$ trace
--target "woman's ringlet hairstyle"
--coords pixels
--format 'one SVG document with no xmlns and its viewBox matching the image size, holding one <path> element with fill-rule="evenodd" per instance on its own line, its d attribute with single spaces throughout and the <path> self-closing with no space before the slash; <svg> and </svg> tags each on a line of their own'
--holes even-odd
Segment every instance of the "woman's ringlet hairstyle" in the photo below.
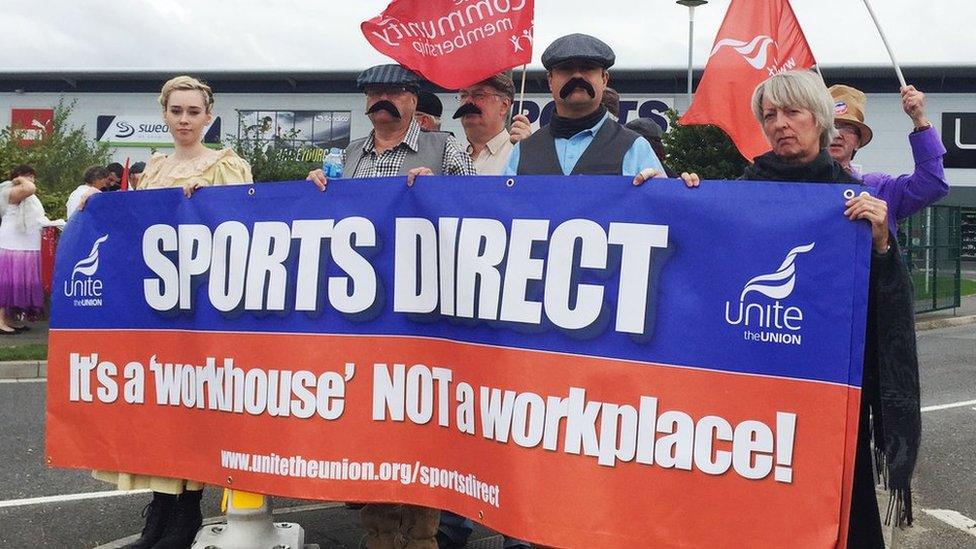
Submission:
<svg viewBox="0 0 976 549">
<path fill-rule="evenodd" d="M 206 84 L 195 78 L 185 75 L 180 75 L 169 80 L 163 85 L 158 100 L 164 111 L 167 109 L 170 94 L 175 91 L 190 91 L 195 90 L 200 92 L 203 96 L 206 113 L 211 113 L 214 102 L 214 97 L 211 88 Z"/>
<path fill-rule="evenodd" d="M 753 94 L 751 103 L 753 112 L 758 122 L 763 125 L 763 99 L 767 100 L 774 106 L 779 108 L 796 107 L 807 109 L 812 113 L 820 132 L 820 148 L 826 148 L 837 134 L 834 124 L 834 102 L 821 77 L 814 72 L 806 70 L 780 72 L 757 85 Z"/>
<path fill-rule="evenodd" d="M 8 179 L 12 180 L 18 177 L 25 176 L 36 176 L 36 172 L 32 165 L 26 164 L 21 164 L 13 168 Z"/>
</svg>

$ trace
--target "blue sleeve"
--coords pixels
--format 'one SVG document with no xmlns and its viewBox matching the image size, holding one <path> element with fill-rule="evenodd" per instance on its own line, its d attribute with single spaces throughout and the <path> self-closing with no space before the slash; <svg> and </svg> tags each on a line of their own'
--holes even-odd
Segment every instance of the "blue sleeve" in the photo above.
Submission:
<svg viewBox="0 0 976 549">
<path fill-rule="evenodd" d="M 622 165 L 622 175 L 629 176 L 634 176 L 644 169 L 648 168 L 652 168 L 663 174 L 665 171 L 660 161 L 656 156 L 649 143 L 644 137 L 639 137 L 633 144 L 624 157 Z"/>
<path fill-rule="evenodd" d="M 509 176 L 512 175 L 517 175 L 517 171 L 520 157 L 520 148 L 518 143 L 516 143 L 513 148 L 510 154 L 506 165 L 501 175 Z"/>
</svg>

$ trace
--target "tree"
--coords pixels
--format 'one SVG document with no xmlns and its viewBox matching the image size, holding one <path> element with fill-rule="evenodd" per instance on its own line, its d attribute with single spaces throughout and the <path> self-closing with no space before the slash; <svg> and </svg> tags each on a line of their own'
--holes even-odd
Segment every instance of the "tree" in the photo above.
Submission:
<svg viewBox="0 0 976 549">
<path fill-rule="evenodd" d="M 283 145 L 292 141 L 298 134 L 297 130 L 292 130 L 281 138 L 271 141 L 261 138 L 262 134 L 267 131 L 267 127 L 260 123 L 244 128 L 243 138 L 228 134 L 227 139 L 237 154 L 250 164 L 253 178 L 255 182 L 267 182 L 301 180 L 305 179 L 310 170 L 321 167 L 321 163 L 300 161 L 293 158 L 295 150 Z"/>
<path fill-rule="evenodd" d="M 52 219 L 64 217 L 66 200 L 71 191 L 81 184 L 84 172 L 90 166 L 107 164 L 110 157 L 109 145 L 90 138 L 86 135 L 84 126 L 76 127 L 70 125 L 68 119 L 75 106 L 74 102 L 66 105 L 62 100 L 55 108 L 51 131 L 45 133 L 40 140 L 27 144 L 22 144 L 16 128 L 9 126 L 0 130 L 0 176 L 6 179 L 13 167 L 22 164 L 32 165 L 37 173 L 38 197 L 43 204 L 48 217 Z"/>
<path fill-rule="evenodd" d="M 662 141 L 667 152 L 665 163 L 678 173 L 685 172 L 697 173 L 702 179 L 735 179 L 742 175 L 747 162 L 741 155 L 728 137 L 720 128 L 710 125 L 679 125 L 678 120 L 679 114 L 674 109 L 666 111 L 671 129 L 664 135 Z"/>
</svg>

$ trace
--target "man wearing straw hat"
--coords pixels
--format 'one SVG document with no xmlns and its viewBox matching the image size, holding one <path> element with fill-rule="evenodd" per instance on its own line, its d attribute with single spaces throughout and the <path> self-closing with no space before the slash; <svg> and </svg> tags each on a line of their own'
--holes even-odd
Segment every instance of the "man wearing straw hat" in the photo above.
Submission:
<svg viewBox="0 0 976 549">
<path fill-rule="evenodd" d="M 908 137 L 915 163 L 915 172 L 895 177 L 884 173 L 863 173 L 851 162 L 857 152 L 871 141 L 873 133 L 870 127 L 864 123 L 865 94 L 850 86 L 839 84 L 828 88 L 835 102 L 835 126 L 839 132 L 828 148 L 829 154 L 846 170 L 865 184 L 876 189 L 878 196 L 888 204 L 890 230 L 896 234 L 896 221 L 905 218 L 946 196 L 949 190 L 944 171 L 943 160 L 946 150 L 937 132 L 927 118 L 924 111 L 924 94 L 910 85 L 901 89 L 902 108 L 912 121 L 914 128 Z"/>
</svg>

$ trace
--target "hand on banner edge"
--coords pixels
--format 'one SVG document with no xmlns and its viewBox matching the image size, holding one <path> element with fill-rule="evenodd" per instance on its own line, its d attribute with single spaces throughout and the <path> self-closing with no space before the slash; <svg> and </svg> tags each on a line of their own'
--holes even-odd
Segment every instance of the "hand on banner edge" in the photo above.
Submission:
<svg viewBox="0 0 976 549">
<path fill-rule="evenodd" d="M 322 169 L 316 169 L 309 172 L 306 179 L 313 182 L 315 184 L 319 191 L 325 191 L 328 183 L 328 181 Z"/>
<path fill-rule="evenodd" d="M 407 186 L 411 188 L 414 184 L 417 176 L 425 176 L 434 175 L 432 170 L 426 167 L 419 167 L 411 169 L 407 173 Z"/>
<path fill-rule="evenodd" d="M 871 225 L 873 249 L 877 254 L 886 254 L 890 247 L 887 219 L 887 203 L 883 200 L 874 197 L 866 192 L 862 192 L 857 196 L 846 201 L 844 215 L 853 221 L 858 220 L 864 220 L 869 221 Z"/>
</svg>

